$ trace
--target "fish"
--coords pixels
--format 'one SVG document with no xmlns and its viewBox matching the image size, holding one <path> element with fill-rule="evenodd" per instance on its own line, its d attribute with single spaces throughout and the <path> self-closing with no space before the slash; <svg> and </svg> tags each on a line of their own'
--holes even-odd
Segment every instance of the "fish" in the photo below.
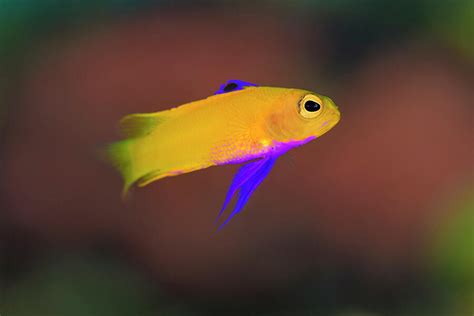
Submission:
<svg viewBox="0 0 474 316">
<path fill-rule="evenodd" d="M 152 113 L 139 113 L 127 115 L 119 121 L 119 127 L 124 139 L 109 144 L 105 150 L 106 159 L 119 171 L 123 179 L 122 197 L 125 197 L 132 186 L 142 187 L 162 178 L 179 175 L 215 166 L 245 163 L 237 172 L 229 188 L 222 207 L 216 219 L 216 225 L 233 198 L 237 196 L 235 205 L 225 221 L 216 228 L 220 230 L 237 214 L 242 211 L 252 194 L 268 175 L 279 157 L 291 149 L 305 144 L 321 136 L 333 128 L 340 120 L 340 110 L 329 97 L 302 89 L 263 86 L 239 80 L 229 80 L 220 86 L 214 94 L 204 99 L 181 105 L 177 107 Z"/>
</svg>

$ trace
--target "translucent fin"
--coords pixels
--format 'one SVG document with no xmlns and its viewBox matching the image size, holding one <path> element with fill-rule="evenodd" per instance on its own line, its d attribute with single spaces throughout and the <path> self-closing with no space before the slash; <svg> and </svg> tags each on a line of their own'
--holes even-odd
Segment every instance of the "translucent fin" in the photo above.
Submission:
<svg viewBox="0 0 474 316">
<path fill-rule="evenodd" d="M 155 170 L 148 173 L 137 180 L 137 185 L 141 187 L 142 187 L 164 176 L 164 174 L 163 172 L 159 170 Z"/>
<path fill-rule="evenodd" d="M 233 196 L 238 190 L 238 198 L 235 206 L 228 218 L 221 224 L 217 230 L 218 231 L 224 227 L 233 217 L 241 211 L 255 190 L 262 182 L 270 172 L 278 156 L 271 156 L 260 160 L 249 163 L 240 168 L 233 180 L 228 192 L 223 206 L 217 217 L 216 221 L 218 220 L 226 208 Z"/>
<path fill-rule="evenodd" d="M 161 123 L 167 119 L 160 111 L 156 113 L 142 114 L 133 114 L 125 116 L 119 123 L 121 133 L 126 137 L 132 138 L 145 136 L 149 134 Z"/>
<path fill-rule="evenodd" d="M 129 189 L 134 181 L 132 171 L 132 159 L 129 148 L 131 140 L 125 140 L 117 142 L 108 145 L 105 149 L 104 157 L 112 166 L 120 172 L 124 181 L 124 184 L 122 192 L 122 197 L 125 198 Z"/>
<path fill-rule="evenodd" d="M 105 159 L 120 172 L 124 181 L 122 196 L 125 198 L 130 188 L 137 180 L 144 181 L 148 181 L 152 176 L 156 178 L 159 171 L 155 170 L 145 170 L 149 172 L 143 176 L 136 171 L 143 169 L 137 167 L 137 162 L 136 149 L 138 138 L 148 135 L 161 123 L 167 120 L 167 116 L 160 112 L 154 113 L 132 114 L 124 117 L 119 123 L 120 129 L 126 139 L 108 145 L 105 149 Z"/>
</svg>

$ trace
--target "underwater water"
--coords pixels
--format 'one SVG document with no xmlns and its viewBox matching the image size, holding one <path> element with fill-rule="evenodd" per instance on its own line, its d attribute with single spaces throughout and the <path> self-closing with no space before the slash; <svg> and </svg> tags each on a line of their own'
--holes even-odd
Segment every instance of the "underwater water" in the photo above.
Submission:
<svg viewBox="0 0 474 316">
<path fill-rule="evenodd" d="M 474 109 L 472 89 L 474 82 L 473 1 L 308 1 L 148 1 L 144 0 L 26 1 L 0 0 L 0 315 L 104 315 L 200 315 L 461 316 L 474 314 Z M 117 139 L 117 121 L 126 114 L 160 111 L 209 96 L 230 78 L 267 86 L 302 88 L 329 96 L 339 107 L 342 121 L 322 137 L 293 150 L 278 159 L 264 182 L 257 188 L 243 211 L 215 235 L 215 220 L 239 164 L 232 164 L 168 178 L 134 190 L 124 202 L 121 198 L 122 179 L 96 155 L 102 145 Z"/>
</svg>

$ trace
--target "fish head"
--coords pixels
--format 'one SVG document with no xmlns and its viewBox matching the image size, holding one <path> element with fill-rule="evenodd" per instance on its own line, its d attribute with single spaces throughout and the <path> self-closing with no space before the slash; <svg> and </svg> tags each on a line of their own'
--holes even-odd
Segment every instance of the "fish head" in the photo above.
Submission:
<svg viewBox="0 0 474 316">
<path fill-rule="evenodd" d="M 310 140 L 321 136 L 334 127 L 340 121 L 340 113 L 338 108 L 330 98 L 310 91 L 295 89 L 287 89 L 272 107 L 273 110 L 268 114 L 266 122 L 267 129 L 275 141 L 285 143 L 300 141 Z"/>
</svg>

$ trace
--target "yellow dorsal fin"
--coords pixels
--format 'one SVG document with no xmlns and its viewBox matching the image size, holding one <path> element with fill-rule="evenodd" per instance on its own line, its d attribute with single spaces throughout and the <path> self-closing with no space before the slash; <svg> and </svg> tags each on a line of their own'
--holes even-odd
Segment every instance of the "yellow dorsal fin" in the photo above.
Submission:
<svg viewBox="0 0 474 316">
<path fill-rule="evenodd" d="M 128 115 L 121 119 L 119 125 L 121 133 L 126 137 L 132 138 L 145 136 L 149 134 L 161 123 L 167 119 L 163 116 L 161 111 L 156 113 L 134 114 Z"/>
</svg>

